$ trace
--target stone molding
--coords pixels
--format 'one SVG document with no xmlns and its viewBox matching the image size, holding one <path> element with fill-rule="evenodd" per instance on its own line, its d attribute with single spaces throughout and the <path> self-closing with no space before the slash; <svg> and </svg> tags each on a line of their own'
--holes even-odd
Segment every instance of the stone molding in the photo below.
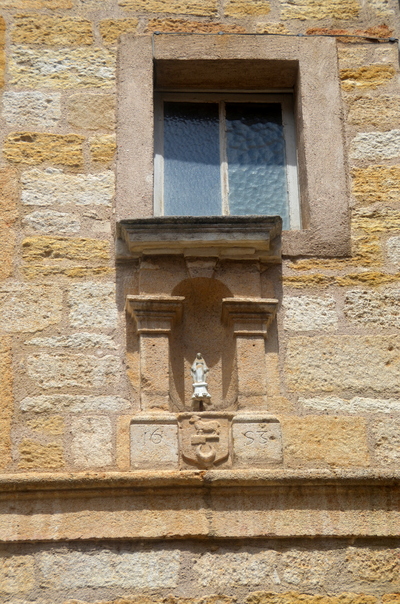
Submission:
<svg viewBox="0 0 400 604">
<path fill-rule="evenodd" d="M 139 334 L 170 334 L 173 323 L 181 317 L 184 297 L 180 296 L 170 296 L 128 295 L 126 299 L 126 310 L 135 318 L 137 325 L 137 330 Z"/>
<path fill-rule="evenodd" d="M 224 298 L 222 301 L 222 320 L 227 323 L 232 323 L 235 336 L 246 336 L 251 335 L 256 336 L 267 337 L 267 330 L 269 326 L 275 318 L 279 302 L 275 299 L 259 298 Z"/>
</svg>

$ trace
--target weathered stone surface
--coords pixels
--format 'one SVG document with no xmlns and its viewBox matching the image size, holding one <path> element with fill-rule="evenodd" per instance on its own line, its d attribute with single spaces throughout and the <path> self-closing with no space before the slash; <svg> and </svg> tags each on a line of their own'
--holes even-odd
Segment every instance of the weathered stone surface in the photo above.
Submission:
<svg viewBox="0 0 400 604">
<path fill-rule="evenodd" d="M 399 604 L 400 602 L 400 593 L 396 593 L 398 594 L 389 594 L 383 595 L 382 600 L 383 604 Z"/>
<path fill-rule="evenodd" d="M 0 87 L 4 87 L 4 80 L 6 64 L 4 46 L 5 48 L 5 38 L 6 24 L 4 18 L 0 16 Z"/>
<path fill-rule="evenodd" d="M 108 94 L 79 93 L 68 97 L 67 102 L 67 117 L 69 124 L 74 127 L 92 130 L 103 129 L 113 129 L 115 125 L 115 96 Z"/>
<path fill-rule="evenodd" d="M 126 551 L 122 548 L 118 553 L 103 548 L 89 552 L 72 551 L 68 552 L 43 552 L 40 556 L 38 564 L 41 572 L 50 586 L 59 589 L 84 588 L 101 588 L 105 587 L 134 588 L 140 589 L 171 588 L 177 586 L 181 552 L 168 549 L 153 551 L 142 551 L 136 552 Z"/>
<path fill-rule="evenodd" d="M 261 415 L 259 417 L 248 415 L 236 415 L 232 424 L 232 434 L 234 458 L 234 464 L 249 467 L 264 467 L 272 464 L 276 465 L 282 462 L 282 440 L 281 427 L 279 421 L 272 421 L 264 420 Z"/>
<path fill-rule="evenodd" d="M 98 135 L 90 139 L 89 140 L 90 152 L 92 161 L 96 162 L 100 162 L 107 163 L 113 160 L 116 149 L 116 135 Z"/>
<path fill-rule="evenodd" d="M 270 2 L 266 0 L 227 0 L 224 5 L 224 15 L 237 18 L 251 16 L 259 16 L 268 14 L 270 12 L 271 8 Z"/>
<path fill-rule="evenodd" d="M 282 425 L 285 463 L 289 466 L 300 466 L 306 464 L 327 464 L 335 466 L 369 466 L 366 424 L 364 418 L 313 416 L 282 418 Z"/>
<path fill-rule="evenodd" d="M 58 93 L 43 93 L 39 91 L 24 92 L 6 91 L 3 95 L 3 109 L 2 114 L 8 126 L 13 126 L 33 128 L 41 127 L 46 128 L 51 128 L 57 125 L 61 116 L 61 95 Z"/>
<path fill-rule="evenodd" d="M 387 254 L 390 261 L 395 264 L 400 265 L 400 236 L 390 237 L 387 241 L 386 246 Z"/>
<path fill-rule="evenodd" d="M 361 89 L 368 88 L 375 89 L 379 86 L 385 85 L 395 76 L 396 72 L 395 68 L 390 65 L 370 65 L 357 68 L 340 69 L 340 77 L 342 81 L 342 88 L 346 91 L 351 91 L 355 89 Z"/>
<path fill-rule="evenodd" d="M 13 401 L 12 390 L 13 382 L 12 359 L 12 339 L 8 336 L 0 337 L 0 420 L 6 420 L 11 419 L 13 412 Z"/>
<path fill-rule="evenodd" d="M 64 354 L 52 355 L 43 353 L 29 356 L 27 362 L 27 370 L 29 377 L 44 389 L 53 388 L 72 387 L 74 386 L 82 388 L 102 388 L 116 382 L 120 375 L 120 364 L 118 359 L 113 356 L 96 357 L 91 355 L 81 354 L 72 355 Z"/>
<path fill-rule="evenodd" d="M 400 97 L 391 95 L 383 95 L 379 97 L 373 97 L 367 96 L 361 97 L 357 97 L 350 102 L 350 107 L 348 115 L 348 120 L 350 124 L 361 126 L 370 125 L 379 130 L 390 130 L 395 126 L 400 124 Z"/>
<path fill-rule="evenodd" d="M 372 433 L 375 443 L 374 451 L 377 461 L 382 464 L 398 464 L 400 460 L 400 419 L 392 417 L 378 420 L 372 424 Z"/>
<path fill-rule="evenodd" d="M 285 24 L 283 23 L 268 22 L 266 23 L 257 23 L 256 29 L 257 33 L 283 34 L 288 34 L 290 33 Z"/>
<path fill-rule="evenodd" d="M 10 332 L 33 332 L 42 330 L 51 325 L 59 323 L 61 319 L 62 303 L 62 293 L 58 287 L 48 285 L 28 286 L 24 284 L 10 284 L 8 285 L 3 285 L 0 290 L 0 327 L 3 331 Z"/>
<path fill-rule="evenodd" d="M 363 290 L 351 290 L 346 293 L 344 305 L 344 315 L 352 322 L 368 325 L 378 325 L 386 327 L 400 327 L 400 289 L 392 289 L 383 291 Z"/>
<path fill-rule="evenodd" d="M 400 130 L 395 129 L 387 132 L 380 132 L 360 133 L 353 139 L 350 150 L 352 158 L 357 159 L 368 159 L 372 161 L 400 156 Z"/>
<path fill-rule="evenodd" d="M 25 555 L 11 555 L 0 558 L 0 592 L 4 594 L 15 594 L 30 591 L 34 586 L 34 560 L 33 556 Z"/>
<path fill-rule="evenodd" d="M 68 9 L 73 8 L 73 0 L 2 0 L 2 7 L 5 9 L 26 9 L 28 10 L 43 9 L 43 8 L 52 10 L 57 9 Z"/>
<path fill-rule="evenodd" d="M 109 417 L 76 417 L 71 420 L 71 435 L 72 437 L 71 448 L 73 459 L 75 465 L 83 468 L 98 467 L 104 467 L 112 464 L 112 429 Z"/>
<path fill-rule="evenodd" d="M 391 30 L 385 23 L 381 25 L 375 26 L 363 29 L 340 29 L 332 27 L 312 27 L 306 30 L 306 35 L 328 35 L 338 37 L 340 42 L 345 43 L 364 43 L 365 37 L 378 38 L 387 38 L 393 36 L 394 32 L 392 28 Z M 360 38 L 355 37 L 360 35 Z"/>
<path fill-rule="evenodd" d="M 103 39 L 104 44 L 108 45 L 112 45 L 117 43 L 120 35 L 126 33 L 135 32 L 137 28 L 138 23 L 138 19 L 134 18 L 129 19 L 107 19 L 100 22 L 99 26 L 99 30 L 101 35 Z"/>
<path fill-rule="evenodd" d="M 93 44 L 92 24 L 89 20 L 78 18 L 71 18 L 59 16 L 39 15 L 16 15 L 14 19 L 11 35 L 12 42 L 16 44 L 41 44 L 51 46 L 77 46 Z"/>
<path fill-rule="evenodd" d="M 80 349 L 85 348 L 98 347 L 110 349 L 116 349 L 116 345 L 111 337 L 101 334 L 87 333 L 81 332 L 66 336 L 58 336 L 35 338 L 25 342 L 26 345 L 54 348 L 76 348 Z"/>
<path fill-rule="evenodd" d="M 392 166 L 374 165 L 363 168 L 353 168 L 352 173 L 353 182 L 352 191 L 358 202 L 363 203 L 386 202 L 398 201 L 400 194 L 400 165 Z"/>
<path fill-rule="evenodd" d="M 84 137 L 76 134 L 71 134 L 65 135 L 34 132 L 15 132 L 7 136 L 4 143 L 3 152 L 8 161 L 15 163 L 40 164 L 46 161 L 56 164 L 61 164 L 73 167 L 78 167 L 82 165 L 83 161 L 83 151 L 82 146 L 84 141 Z"/>
<path fill-rule="evenodd" d="M 140 12 L 164 13 L 183 14 L 187 14 L 203 16 L 214 16 L 217 11 L 217 5 L 215 0 L 169 0 L 168 5 L 167 5 L 161 0 L 118 0 L 118 4 L 123 8 Z"/>
<path fill-rule="evenodd" d="M 19 444 L 19 453 L 20 457 L 19 464 L 19 469 L 53 469 L 62 467 L 64 464 L 63 450 L 61 445 L 57 443 L 52 443 L 44 445 L 32 440 L 26 439 Z"/>
<path fill-rule="evenodd" d="M 245 600 L 246 604 L 377 604 L 377 597 L 363 594 L 349 593 L 343 593 L 339 595 L 330 596 L 321 594 L 315 595 L 305 594 L 294 592 L 283 593 L 255 592 L 248 596 Z"/>
<path fill-rule="evenodd" d="M 200 584 L 204 587 L 212 587 L 212 589 L 226 589 L 227 586 L 240 585 L 256 585 L 261 583 L 268 582 L 277 560 L 277 554 L 274 550 L 261 552 L 255 548 L 248 548 L 249 551 L 234 553 L 228 551 L 221 548 L 221 551 L 217 553 L 206 553 L 198 560 L 194 563 L 194 571 L 199 577 Z"/>
<path fill-rule="evenodd" d="M 387 17 L 393 14 L 392 4 L 391 6 L 390 0 L 368 0 L 367 3 L 368 7 L 372 9 L 377 15 Z"/>
<path fill-rule="evenodd" d="M 46 419 L 33 419 L 26 422 L 26 426 L 30 429 L 35 432 L 39 432 L 56 436 L 62 435 L 64 432 L 65 424 L 64 419 L 60 416 L 53 416 Z"/>
<path fill-rule="evenodd" d="M 284 328 L 287 330 L 303 331 L 318 330 L 333 330 L 337 329 L 338 322 L 335 299 L 331 296 L 320 297 L 312 296 L 299 296 L 297 297 L 284 297 L 283 304 L 285 309 Z"/>
<path fill-rule="evenodd" d="M 6 420 L 0 420 L 0 468 L 5 469 L 11 461 L 11 434 L 10 436 L 11 428 L 11 418 Z"/>
<path fill-rule="evenodd" d="M 10 167 L 0 168 L 0 220 L 5 226 L 9 226 L 15 221 L 18 216 L 17 206 L 18 192 L 18 184 L 17 175 L 15 169 Z"/>
<path fill-rule="evenodd" d="M 34 397 L 28 397 L 22 400 L 20 404 L 21 412 L 46 413 L 61 412 L 76 413 L 119 413 L 130 409 L 130 402 L 118 396 L 92 396 L 53 394 L 55 395 L 42 395 Z"/>
<path fill-rule="evenodd" d="M 147 422 L 143 421 L 141 422 L 133 421 L 130 427 L 130 442 L 131 464 L 134 469 L 165 467 L 169 469 L 177 469 L 178 465 L 178 426 L 175 416 L 168 422 L 166 417 L 158 416 L 153 419 L 150 417 Z"/>
<path fill-rule="evenodd" d="M 324 397 L 306 398 L 300 397 L 299 402 L 305 410 L 319 412 L 354 414 L 367 413 L 387 413 L 400 412 L 400 399 L 365 398 L 361 397 L 355 397 L 349 400 L 337 397 L 330 396 Z"/>
<path fill-rule="evenodd" d="M 365 286 L 370 286 L 374 287 L 387 284 L 397 284 L 399 279 L 399 274 L 393 274 L 374 271 L 364 271 L 366 272 L 350 273 L 346 275 L 337 277 L 323 274 L 294 275 L 284 276 L 283 281 L 284 285 L 297 288 L 314 287 L 325 287 L 336 284 L 342 287 Z"/>
<path fill-rule="evenodd" d="M 371 585 L 376 584 L 390 583 L 397 586 L 400 585 L 400 548 L 391 549 L 365 548 L 349 547 L 346 552 L 346 565 L 349 571 L 356 580 L 365 582 Z"/>
<path fill-rule="evenodd" d="M 115 287 L 113 283 L 85 283 L 74 286 L 70 291 L 68 304 L 71 310 L 69 318 L 71 326 L 75 328 L 103 328 L 114 329 L 117 318 L 117 311 L 115 299 Z"/>
<path fill-rule="evenodd" d="M 63 205 L 68 204 L 82 206 L 110 206 L 114 195 L 115 179 L 113 172 L 109 171 L 95 174 L 64 174 L 61 170 L 49 168 L 43 171 L 36 169 L 24 172 L 21 178 L 23 188 L 22 193 L 22 203 L 27 205 L 48 206 L 55 204 Z"/>
<path fill-rule="evenodd" d="M 28 227 L 34 231 L 47 234 L 62 235 L 67 235 L 79 232 L 80 228 L 80 222 L 78 218 L 71 214 L 63 213 L 51 210 L 45 210 L 43 211 L 37 211 L 24 217 L 22 222 L 25 227 Z"/>
<path fill-rule="evenodd" d="M 11 276 L 13 272 L 13 267 L 15 251 L 15 232 L 6 224 L 0 221 L 0 237 L 1 243 L 2 261 L 0 265 L 0 280 L 4 280 Z"/>
<path fill-rule="evenodd" d="M 369 389 L 375 392 L 383 392 L 387 390 L 396 393 L 400 392 L 399 375 L 400 358 L 399 354 L 400 346 L 397 336 L 374 336 L 342 335 L 338 336 L 293 337 L 289 339 L 286 360 L 286 377 L 289 389 L 296 392 L 309 390 L 328 392 L 339 391 L 349 389 L 361 394 L 363 390 Z"/>
<path fill-rule="evenodd" d="M 153 18 L 155 19 L 150 19 L 146 28 L 146 32 L 151 32 L 155 31 L 168 32 L 207 33 L 217 33 L 221 31 L 229 33 L 243 33 L 247 30 L 242 26 L 235 24 L 228 24 L 212 22 L 196 21 L 188 21 L 184 19 L 167 19 Z"/>
<path fill-rule="evenodd" d="M 75 88 L 110 88 L 114 85 L 115 75 L 115 55 L 108 51 L 96 48 L 86 48 L 72 49 L 68 51 L 43 48 L 37 49 L 26 47 L 14 46 L 10 55 L 9 64 L 10 84 L 17 86 L 31 88 L 60 88 L 64 89 Z"/>
<path fill-rule="evenodd" d="M 72 279 L 85 279 L 97 277 L 101 277 L 112 274 L 115 270 L 113 268 L 105 266 L 90 267 L 77 265 L 71 267 L 43 265 L 22 265 L 22 274 L 28 279 L 33 279 L 41 280 L 58 276 L 63 276 Z"/>
<path fill-rule="evenodd" d="M 303 20 L 314 19 L 318 20 L 331 18 L 341 20 L 353 19 L 358 16 L 360 9 L 360 4 L 355 0 L 338 0 L 334 3 L 327 0 L 293 0 L 290 2 L 286 1 L 282 2 L 282 19 L 298 19 Z"/>
<path fill-rule="evenodd" d="M 352 226 L 356 229 L 361 229 L 369 233 L 389 232 L 394 230 L 396 231 L 400 229 L 400 212 L 396 209 L 381 207 L 377 205 L 359 207 L 353 210 L 353 215 Z"/>
<path fill-rule="evenodd" d="M 108 241 L 104 241 L 93 239 L 84 239 L 43 236 L 25 238 L 22 243 L 23 257 L 26 262 L 35 262 L 45 260 L 59 260 L 66 259 L 78 261 L 90 261 L 109 260 L 110 256 L 110 245 Z"/>
</svg>

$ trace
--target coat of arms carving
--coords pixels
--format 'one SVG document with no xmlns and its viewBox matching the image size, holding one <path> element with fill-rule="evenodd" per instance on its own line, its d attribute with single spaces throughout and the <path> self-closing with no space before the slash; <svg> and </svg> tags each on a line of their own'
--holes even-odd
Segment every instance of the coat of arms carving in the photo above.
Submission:
<svg viewBox="0 0 400 604">
<path fill-rule="evenodd" d="M 179 425 L 180 451 L 182 460 L 185 464 L 197 466 L 203 468 L 210 468 L 221 464 L 228 461 L 230 457 L 230 422 L 233 414 L 211 412 L 204 412 L 200 413 L 182 413 L 179 417 Z"/>
</svg>

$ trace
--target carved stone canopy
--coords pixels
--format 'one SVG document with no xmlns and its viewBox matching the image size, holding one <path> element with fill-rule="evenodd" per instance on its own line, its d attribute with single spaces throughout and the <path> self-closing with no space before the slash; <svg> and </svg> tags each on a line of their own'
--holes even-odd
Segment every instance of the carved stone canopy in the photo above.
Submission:
<svg viewBox="0 0 400 604">
<path fill-rule="evenodd" d="M 159 217 L 142 219 L 124 220 L 118 223 L 119 252 L 117 248 L 117 258 L 121 261 L 142 257 L 144 255 L 182 255 L 186 257 L 214 257 L 224 259 L 234 259 L 259 260 L 271 263 L 281 262 L 280 239 L 282 222 L 279 216 L 214 216 L 212 217 Z"/>
</svg>

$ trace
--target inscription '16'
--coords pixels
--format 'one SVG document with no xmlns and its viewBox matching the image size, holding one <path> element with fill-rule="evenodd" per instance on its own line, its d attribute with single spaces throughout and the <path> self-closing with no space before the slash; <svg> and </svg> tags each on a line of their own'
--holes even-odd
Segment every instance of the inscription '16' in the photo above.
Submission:
<svg viewBox="0 0 400 604">
<path fill-rule="evenodd" d="M 163 438 L 163 433 L 161 429 L 159 428 L 154 429 L 156 430 L 144 431 L 143 436 L 144 445 L 146 442 L 150 442 L 156 445 L 160 444 L 162 442 Z"/>
<path fill-rule="evenodd" d="M 246 446 L 250 446 L 255 444 L 258 445 L 267 445 L 270 440 L 275 440 L 276 437 L 267 431 L 261 430 L 257 431 L 247 430 L 248 431 L 242 432 L 243 436 L 247 439 L 245 443 Z"/>
</svg>

